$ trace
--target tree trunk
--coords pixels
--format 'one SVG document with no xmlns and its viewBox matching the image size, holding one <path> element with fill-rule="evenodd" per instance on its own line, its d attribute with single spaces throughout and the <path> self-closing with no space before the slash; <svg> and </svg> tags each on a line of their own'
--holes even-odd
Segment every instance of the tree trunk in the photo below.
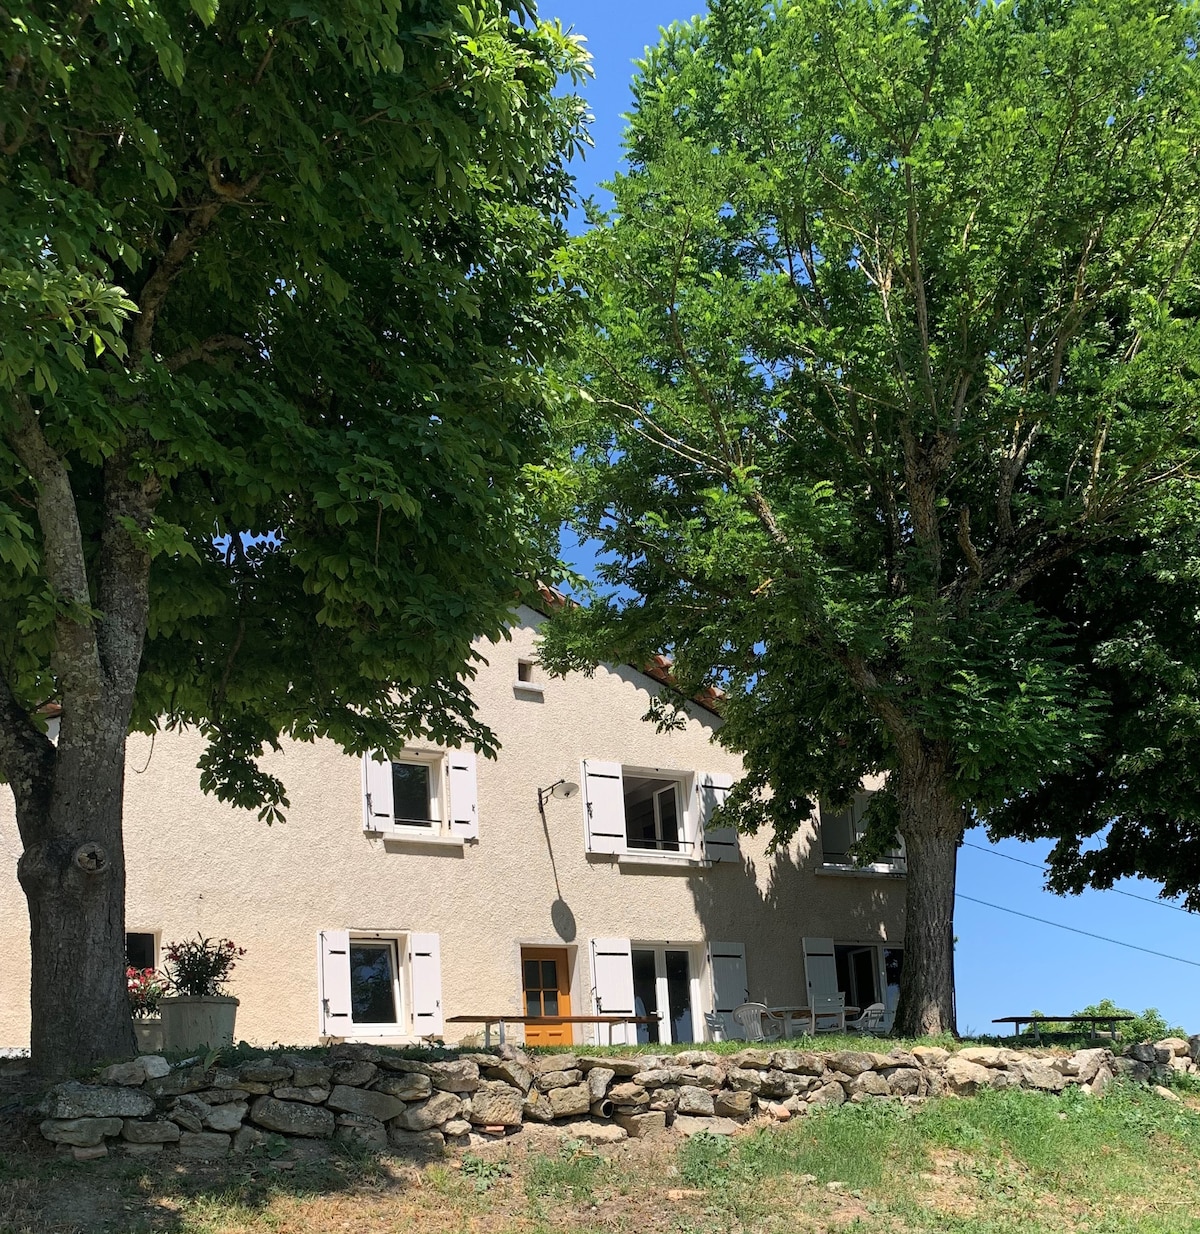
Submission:
<svg viewBox="0 0 1200 1234">
<path fill-rule="evenodd" d="M 951 780 L 943 762 L 922 755 L 894 773 L 899 812 L 899 830 L 906 844 L 907 875 L 904 953 L 895 1030 L 901 1036 L 919 1036 L 956 1032 L 953 957 L 953 927 L 957 850 L 963 834 L 965 817 L 963 806 L 953 793 Z"/>
<path fill-rule="evenodd" d="M 127 716 L 105 715 L 101 704 L 89 715 L 64 714 L 49 793 L 43 794 L 41 817 L 18 819 L 27 841 L 17 871 L 27 898 L 31 933 L 31 1054 L 34 1068 L 43 1075 L 60 1076 L 84 1070 L 100 1062 L 128 1058 L 137 1053 L 125 980 L 125 868 L 122 833 L 123 791 Z"/>
</svg>

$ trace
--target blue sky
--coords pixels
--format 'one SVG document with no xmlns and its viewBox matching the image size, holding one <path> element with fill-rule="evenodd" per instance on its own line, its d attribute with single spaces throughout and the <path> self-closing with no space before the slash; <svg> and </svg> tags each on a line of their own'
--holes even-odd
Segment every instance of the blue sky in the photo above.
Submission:
<svg viewBox="0 0 1200 1234">
<path fill-rule="evenodd" d="M 1089 892 L 1077 897 L 1059 897 L 1044 891 L 1040 871 L 1004 858 L 1003 854 L 1036 864 L 1049 845 L 1008 842 L 992 847 L 978 829 L 969 834 L 959 860 L 959 890 L 961 895 L 1146 949 L 1138 952 L 1047 926 L 960 898 L 956 914 L 956 967 L 960 1031 L 991 1031 L 990 1019 L 1039 1009 L 1053 1013 L 1067 1012 L 1107 997 L 1134 1009 L 1157 1006 L 1170 1021 L 1200 1032 L 1200 917 L 1112 892 Z M 580 189 L 586 196 L 617 169 L 621 156 L 622 113 L 629 109 L 633 63 L 658 36 L 659 28 L 689 18 L 701 8 L 690 0 L 540 0 L 542 17 L 557 17 L 587 38 L 596 76 L 584 90 L 595 118 L 592 130 L 595 147 L 577 169 Z M 594 561 L 586 548 L 567 546 L 573 564 L 586 575 Z M 1119 885 L 1124 891 L 1154 899 L 1158 889 L 1154 884 L 1130 880 Z M 1182 957 L 1192 965 L 1167 960 L 1163 955 Z"/>
</svg>

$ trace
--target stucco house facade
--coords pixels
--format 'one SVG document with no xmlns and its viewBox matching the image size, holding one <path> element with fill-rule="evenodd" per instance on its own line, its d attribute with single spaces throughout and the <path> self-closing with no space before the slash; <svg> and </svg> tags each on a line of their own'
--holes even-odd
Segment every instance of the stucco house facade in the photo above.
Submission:
<svg viewBox="0 0 1200 1234">
<path fill-rule="evenodd" d="M 661 1025 L 611 1030 L 570 1022 L 529 1031 L 530 1040 L 569 1042 L 631 1038 L 703 1041 L 710 1035 L 706 1012 L 722 1017 L 748 997 L 772 1005 L 806 1005 L 809 992 L 842 988 L 851 1004 L 893 1000 L 903 945 L 903 859 L 856 871 L 844 855 L 861 809 L 805 827 L 789 846 L 768 857 L 768 837 L 704 830 L 710 811 L 740 774 L 739 759 L 712 741 L 720 719 L 697 704 L 681 730 L 661 734 L 642 719 L 660 685 L 631 667 L 608 666 L 589 676 L 546 677 L 536 662 L 539 613 L 521 608 L 508 641 L 480 646 L 486 661 L 472 687 L 480 715 L 502 742 L 498 759 L 416 746 L 367 760 L 347 756 L 329 742 L 290 743 L 266 762 L 288 787 L 287 822 L 270 827 L 201 793 L 196 766 L 202 743 L 194 734 L 161 733 L 129 742 L 126 789 L 127 927 L 131 963 L 157 965 L 165 943 L 197 935 L 229 937 L 246 950 L 229 988 L 239 999 L 237 1036 L 258 1043 L 305 1044 L 329 1038 L 402 1042 L 436 1034 L 451 1042 L 480 1030 L 458 1016 L 658 1014 Z M 16 874 L 19 846 L 10 793 L 0 788 L 0 843 L 7 860 L 0 891 L 0 1046 L 23 1046 L 28 1040 L 28 921 Z"/>
</svg>

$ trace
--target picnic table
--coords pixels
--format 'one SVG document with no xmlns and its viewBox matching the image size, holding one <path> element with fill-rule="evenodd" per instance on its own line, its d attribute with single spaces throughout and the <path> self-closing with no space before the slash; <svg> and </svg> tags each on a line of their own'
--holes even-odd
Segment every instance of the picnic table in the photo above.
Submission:
<svg viewBox="0 0 1200 1234">
<path fill-rule="evenodd" d="M 767 1006 L 764 1014 L 783 1021 L 783 1036 L 789 1039 L 802 1035 L 816 1035 L 816 1018 L 829 1018 L 835 1016 L 836 1012 L 825 1010 L 814 1013 L 809 1006 L 789 1005 L 787 1006 Z M 860 1010 L 857 1006 L 846 1006 L 843 1010 L 843 1019 L 858 1017 Z"/>
<path fill-rule="evenodd" d="M 504 1013 L 497 1015 L 465 1014 L 447 1017 L 446 1023 L 483 1023 L 485 1036 L 485 1049 L 491 1046 L 491 1024 L 498 1024 L 499 1044 L 504 1045 L 506 1040 L 505 1029 L 506 1023 L 537 1026 L 552 1026 L 566 1024 L 606 1024 L 610 1026 L 620 1024 L 659 1024 L 661 1016 L 657 1014 L 648 1016 L 628 1015 L 592 1015 L 534 1016 Z"/>
<path fill-rule="evenodd" d="M 994 1024 L 1014 1024 L 1013 1035 L 1020 1035 L 1022 1023 L 1033 1026 L 1036 1043 L 1041 1044 L 1041 1035 L 1038 1025 L 1055 1022 L 1090 1022 L 1090 1039 L 1097 1040 L 1097 1024 L 1107 1024 L 1110 1036 L 1116 1038 L 1116 1023 L 1136 1019 L 1132 1014 L 1104 1014 L 1092 1015 L 1075 1013 L 1070 1015 L 1033 1015 L 1011 1016 L 992 1019 Z"/>
</svg>

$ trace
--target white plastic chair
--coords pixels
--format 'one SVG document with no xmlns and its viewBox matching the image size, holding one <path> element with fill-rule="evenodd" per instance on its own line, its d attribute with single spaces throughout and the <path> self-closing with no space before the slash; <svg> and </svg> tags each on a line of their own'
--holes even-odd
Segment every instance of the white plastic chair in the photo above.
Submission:
<svg viewBox="0 0 1200 1234">
<path fill-rule="evenodd" d="M 814 995 L 811 1001 L 815 1033 L 844 1032 L 846 1027 L 845 1014 L 845 992 L 829 995 Z"/>
<path fill-rule="evenodd" d="M 747 1002 L 736 1007 L 731 1013 L 736 1023 L 742 1028 L 745 1039 L 752 1041 L 777 1040 L 782 1038 L 783 1024 L 777 1017 L 767 1014 L 764 1022 L 764 1014 L 769 1011 L 764 1003 Z"/>
<path fill-rule="evenodd" d="M 844 1028 L 849 1032 L 860 1032 L 873 1035 L 881 1033 L 883 1024 L 887 1014 L 884 1003 L 873 1003 L 865 1008 L 857 1019 L 847 1021 Z"/>
<path fill-rule="evenodd" d="M 726 1030 L 724 1019 L 721 1013 L 715 1012 L 705 1012 L 704 1016 L 709 1040 L 713 1042 L 720 1042 L 726 1040 L 725 1034 Z"/>
</svg>

